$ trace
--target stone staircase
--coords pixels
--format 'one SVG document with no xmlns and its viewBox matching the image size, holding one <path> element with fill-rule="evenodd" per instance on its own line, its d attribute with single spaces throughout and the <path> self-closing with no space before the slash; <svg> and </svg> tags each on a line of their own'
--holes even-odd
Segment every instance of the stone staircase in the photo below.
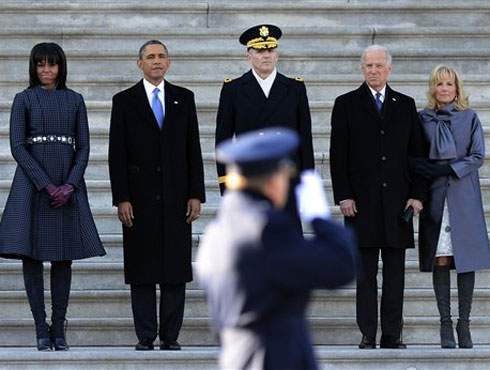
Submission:
<svg viewBox="0 0 490 370">
<path fill-rule="evenodd" d="M 430 70 L 439 62 L 449 62 L 461 72 L 473 107 L 477 110 L 483 123 L 488 149 L 490 141 L 490 2 L 475 0 L 466 1 L 406 0 L 382 1 L 369 0 L 265 1 L 210 0 L 206 1 L 184 0 L 178 2 L 149 0 L 142 2 L 122 0 L 17 1 L 1 0 L 0 5 L 0 212 L 5 204 L 15 167 L 8 145 L 9 114 L 13 96 L 27 85 L 28 54 L 34 44 L 43 41 L 58 41 L 68 55 L 68 85 L 84 95 L 88 107 L 91 135 L 91 154 L 86 176 L 93 213 L 108 256 L 75 262 L 69 314 L 68 341 L 74 347 L 67 353 L 39 353 L 33 349 L 34 335 L 32 320 L 24 291 L 20 263 L 10 260 L 0 260 L 0 368 L 101 369 L 139 368 L 182 369 L 216 369 L 218 350 L 202 292 L 195 282 L 188 285 L 185 319 L 180 339 L 184 347 L 181 353 L 161 352 L 137 353 L 132 349 L 135 339 L 128 290 L 123 280 L 121 227 L 111 202 L 107 163 L 108 130 L 112 95 L 136 82 L 141 76 L 135 64 L 138 47 L 149 38 L 161 39 L 169 48 L 172 65 L 166 79 L 194 90 L 196 95 L 206 179 L 207 201 L 201 218 L 193 226 L 194 249 L 206 225 L 215 215 L 219 202 L 213 150 L 215 119 L 222 78 L 237 77 L 248 69 L 244 50 L 236 39 L 244 29 L 261 22 L 274 23 L 283 28 L 278 69 L 289 76 L 302 76 L 306 81 L 312 114 L 316 166 L 325 180 L 325 187 L 332 200 L 329 166 L 330 113 L 336 96 L 357 87 L 362 81 L 358 60 L 364 47 L 372 43 L 380 43 L 390 48 L 394 58 L 394 71 L 389 81 L 392 87 L 415 98 L 419 108 L 423 108 Z M 429 274 L 418 273 L 417 252 L 410 250 L 407 258 L 404 341 L 410 345 L 407 351 L 359 351 L 354 348 L 360 338 L 355 321 L 355 292 L 353 284 L 337 291 L 318 291 L 314 293 L 309 314 L 319 362 L 324 369 L 490 368 L 490 272 L 479 272 L 475 291 L 472 327 L 476 349 L 448 351 L 438 348 L 438 318 Z M 490 165 L 488 159 L 480 172 L 486 214 L 490 212 Z M 334 218 L 341 220 L 339 210 L 334 208 Z"/>
</svg>

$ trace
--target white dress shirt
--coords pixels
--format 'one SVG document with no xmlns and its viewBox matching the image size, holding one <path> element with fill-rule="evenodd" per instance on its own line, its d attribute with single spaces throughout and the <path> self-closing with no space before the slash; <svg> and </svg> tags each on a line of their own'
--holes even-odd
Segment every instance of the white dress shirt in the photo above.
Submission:
<svg viewBox="0 0 490 370">
<path fill-rule="evenodd" d="M 381 93 L 380 100 L 383 104 L 385 99 L 386 85 L 378 92 Z M 373 89 L 368 85 L 369 88 L 372 94 L 375 101 L 377 100 L 376 97 L 377 91 Z"/>
<path fill-rule="evenodd" d="M 148 99 L 150 107 L 152 106 L 153 96 L 154 96 L 153 92 L 156 87 L 160 90 L 158 94 L 158 97 L 162 104 L 163 110 L 165 113 L 165 108 L 164 87 L 164 80 L 157 86 L 156 86 L 149 82 L 145 79 L 143 79 L 143 83 Z"/>
<path fill-rule="evenodd" d="M 260 86 L 266 97 L 267 99 L 277 74 L 277 72 L 276 67 L 267 78 L 263 79 L 257 74 L 253 68 L 252 67 L 252 72 Z"/>
</svg>

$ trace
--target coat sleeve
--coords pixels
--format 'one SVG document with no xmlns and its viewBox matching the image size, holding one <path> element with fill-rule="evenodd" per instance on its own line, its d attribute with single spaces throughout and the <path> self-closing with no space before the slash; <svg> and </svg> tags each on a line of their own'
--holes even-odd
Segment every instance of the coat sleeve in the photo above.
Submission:
<svg viewBox="0 0 490 370">
<path fill-rule="evenodd" d="M 457 177 L 461 178 L 477 170 L 484 164 L 485 152 L 484 135 L 480 121 L 476 113 L 475 113 L 472 120 L 471 131 L 471 141 L 468 152 L 468 155 L 450 164 Z"/>
<path fill-rule="evenodd" d="M 188 157 L 187 155 L 188 164 L 187 162 L 188 170 L 188 199 L 194 198 L 200 200 L 203 204 L 205 201 L 205 194 L 204 175 L 202 155 L 199 137 L 199 129 L 194 94 L 191 92 L 189 99 L 190 99 L 189 125 L 187 132 L 188 134 L 187 139 Z"/>
<path fill-rule="evenodd" d="M 125 120 L 122 108 L 123 104 L 117 96 L 114 96 L 111 114 L 109 140 L 109 171 L 111 186 L 113 201 L 113 205 L 115 206 L 124 201 L 129 201 L 131 200 L 128 181 L 127 156 L 127 142 L 125 126 Z"/>
<path fill-rule="evenodd" d="M 28 127 L 29 113 L 25 103 L 25 97 L 21 94 L 17 94 L 14 99 L 11 112 L 10 123 L 10 140 L 11 152 L 15 160 L 35 186 L 38 191 L 42 190 L 44 187 L 53 182 L 41 166 L 39 162 L 33 157 L 27 149 L 27 139 L 26 134 L 28 131 Z"/>
<path fill-rule="evenodd" d="M 297 127 L 301 140 L 299 151 L 300 167 L 301 165 L 300 171 L 314 168 L 314 155 L 312 137 L 312 129 L 310 109 L 304 82 L 296 82 L 299 87 L 299 105 L 297 121 L 298 127 Z"/>
<path fill-rule="evenodd" d="M 217 145 L 223 141 L 230 138 L 235 134 L 235 130 L 233 96 L 232 85 L 225 82 L 221 90 L 216 122 L 215 145 Z M 222 195 L 225 189 L 225 184 L 224 184 L 226 172 L 225 166 L 223 164 L 217 163 L 217 172 L 221 195 Z"/>
<path fill-rule="evenodd" d="M 66 182 L 71 184 L 77 188 L 79 188 L 88 164 L 90 148 L 87 112 L 83 97 L 78 94 L 78 110 L 77 114 L 75 146 L 76 150 L 74 162 Z"/>
<path fill-rule="evenodd" d="M 353 234 L 348 230 L 332 222 L 320 219 L 315 219 L 312 224 L 315 234 L 315 238 L 308 240 L 296 236 L 294 227 L 285 227 L 286 223 L 272 221 L 264 228 L 262 239 L 265 250 L 269 251 L 266 256 L 267 275 L 274 285 L 287 289 L 300 290 L 322 288 L 332 289 L 346 284 L 355 278 L 356 270 L 356 259 L 357 247 Z"/>
<path fill-rule="evenodd" d="M 411 126 L 408 153 L 408 157 L 427 157 L 427 151 L 424 142 L 421 124 L 416 110 L 415 101 L 410 98 L 410 104 Z M 421 175 L 411 171 L 410 174 L 413 181 L 412 182 L 410 190 L 410 198 L 423 201 L 427 198 L 428 184 L 426 179 Z"/>
<path fill-rule="evenodd" d="M 330 170 L 335 204 L 339 204 L 340 201 L 348 199 L 354 199 L 354 197 L 349 179 L 349 149 L 350 145 L 348 124 L 347 109 L 343 100 L 337 98 L 334 104 L 331 119 L 331 131 L 330 154 Z"/>
</svg>

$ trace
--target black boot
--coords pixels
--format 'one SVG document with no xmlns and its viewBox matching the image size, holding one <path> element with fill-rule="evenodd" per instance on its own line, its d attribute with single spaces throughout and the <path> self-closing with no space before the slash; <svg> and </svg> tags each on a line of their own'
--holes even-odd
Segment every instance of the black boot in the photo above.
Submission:
<svg viewBox="0 0 490 370">
<path fill-rule="evenodd" d="M 449 266 L 434 266 L 433 271 L 433 286 L 437 302 L 437 306 L 440 314 L 440 320 L 441 324 L 440 328 L 441 348 L 455 348 L 456 346 L 451 318 L 450 299 L 450 270 Z"/>
<path fill-rule="evenodd" d="M 68 305 L 71 282 L 71 261 L 60 261 L 58 262 L 52 262 L 51 271 L 51 285 L 52 307 L 52 324 L 49 330 L 51 339 L 54 345 L 54 349 L 57 351 L 63 351 L 69 349 L 66 339 L 65 331 L 66 315 Z"/>
<path fill-rule="evenodd" d="M 52 345 L 49 333 L 49 327 L 46 321 L 46 317 L 44 297 L 43 265 L 41 261 L 30 259 L 24 259 L 22 264 L 23 268 L 23 274 L 26 291 L 32 314 L 34 319 L 36 332 L 37 348 L 40 351 L 48 351 L 52 349 Z"/>
<path fill-rule="evenodd" d="M 470 323 L 470 316 L 475 280 L 475 272 L 468 272 L 466 273 L 461 273 L 457 275 L 459 307 L 459 319 L 456 328 L 458 336 L 458 342 L 459 348 L 472 348 L 473 346 L 469 325 Z"/>
</svg>

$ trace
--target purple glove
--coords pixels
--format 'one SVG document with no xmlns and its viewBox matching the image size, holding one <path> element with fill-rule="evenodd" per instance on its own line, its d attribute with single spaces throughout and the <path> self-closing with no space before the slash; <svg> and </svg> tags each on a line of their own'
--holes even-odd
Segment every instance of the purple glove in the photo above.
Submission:
<svg viewBox="0 0 490 370">
<path fill-rule="evenodd" d="M 52 198 L 54 197 L 58 190 L 58 187 L 53 184 L 48 184 L 44 189 L 48 195 Z"/>
<path fill-rule="evenodd" d="M 55 208 L 59 208 L 64 206 L 69 200 L 74 191 L 74 189 L 73 185 L 69 184 L 65 184 L 58 187 L 58 191 L 56 192 L 52 198 L 52 203 L 51 203 L 54 207 Z"/>
</svg>

